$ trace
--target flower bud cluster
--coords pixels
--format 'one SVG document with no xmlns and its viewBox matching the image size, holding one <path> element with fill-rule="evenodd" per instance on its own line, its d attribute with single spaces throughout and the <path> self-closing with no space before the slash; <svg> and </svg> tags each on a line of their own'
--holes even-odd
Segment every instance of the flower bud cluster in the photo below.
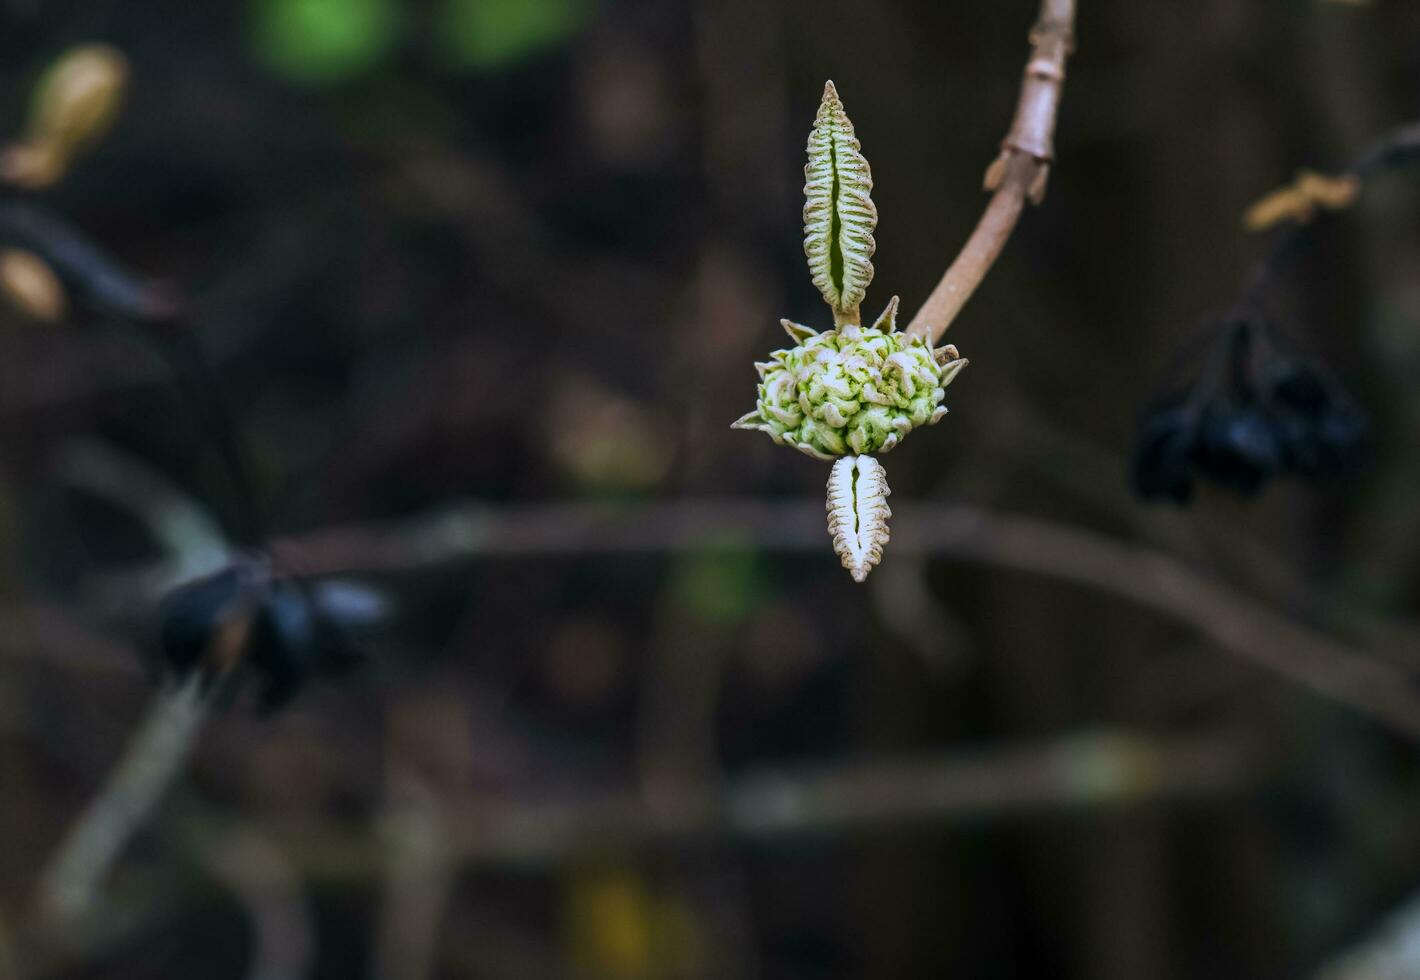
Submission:
<svg viewBox="0 0 1420 980">
<path fill-rule="evenodd" d="M 844 455 L 867 455 L 890 450 L 915 427 L 934 424 L 948 412 L 942 404 L 946 387 L 965 363 L 951 347 L 934 352 L 924 339 L 895 331 L 891 307 L 876 327 L 864 328 L 851 324 L 820 333 L 786 322 L 790 336 L 801 342 L 795 348 L 773 352 L 771 362 L 756 364 L 761 375 L 756 410 L 736 421 L 735 427 L 762 431 L 778 442 L 825 461 Z"/>
</svg>

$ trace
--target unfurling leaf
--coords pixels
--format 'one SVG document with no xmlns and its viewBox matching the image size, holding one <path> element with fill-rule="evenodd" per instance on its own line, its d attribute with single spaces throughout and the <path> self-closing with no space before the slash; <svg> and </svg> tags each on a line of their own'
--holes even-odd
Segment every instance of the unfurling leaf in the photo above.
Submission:
<svg viewBox="0 0 1420 980">
<path fill-rule="evenodd" d="M 58 322 L 64 316 L 67 304 L 64 289 L 53 269 L 40 257 L 31 252 L 15 248 L 0 249 L 0 294 L 8 305 L 33 321 L 46 324 Z"/>
<path fill-rule="evenodd" d="M 807 144 L 808 162 L 805 169 L 804 246 L 812 279 L 834 312 L 836 322 L 859 322 L 858 310 L 874 272 L 871 260 L 875 247 L 873 233 L 877 220 L 877 211 L 871 199 L 872 177 L 851 123 L 831 81 L 826 84 L 821 104 Z"/>
<path fill-rule="evenodd" d="M 62 179 L 75 160 L 107 134 L 120 113 L 129 75 L 129 63 L 121 52 L 108 44 L 77 45 L 53 63 L 40 80 L 33 95 L 24 139 L 7 147 L 0 156 L 0 180 L 31 190 L 45 189 Z"/>
<path fill-rule="evenodd" d="M 1347 208 L 1354 202 L 1361 189 L 1360 178 L 1354 174 L 1344 174 L 1333 177 L 1307 170 L 1301 170 L 1292 184 L 1271 192 L 1249 207 L 1243 218 L 1245 228 L 1252 232 L 1265 231 L 1287 220 L 1304 224 L 1312 220 L 1318 209 L 1335 211 Z"/>
<path fill-rule="evenodd" d="M 886 499 L 890 493 L 882 465 L 871 456 L 846 456 L 837 460 L 832 467 L 827 487 L 828 528 L 837 554 L 856 582 L 863 583 L 868 574 L 881 560 L 884 547 L 889 539 L 888 519 L 892 515 Z"/>
</svg>

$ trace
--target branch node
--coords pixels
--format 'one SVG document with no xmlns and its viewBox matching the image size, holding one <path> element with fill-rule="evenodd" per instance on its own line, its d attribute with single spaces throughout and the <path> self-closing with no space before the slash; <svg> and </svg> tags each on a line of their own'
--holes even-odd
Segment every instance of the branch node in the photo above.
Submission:
<svg viewBox="0 0 1420 980">
<path fill-rule="evenodd" d="M 983 185 L 994 196 L 972 235 L 907 328 L 905 333 L 938 342 L 999 256 L 1015 226 L 1025 202 L 1042 203 L 1054 155 L 1053 138 L 1065 77 L 1065 61 L 1074 48 L 1075 0 L 1042 0 L 1040 15 L 1029 35 L 1032 50 L 1026 68 L 1016 112 L 999 154 L 986 171 Z"/>
<path fill-rule="evenodd" d="M 1041 162 L 1036 175 L 1028 190 L 1028 198 L 1032 204 L 1039 205 L 1044 201 L 1051 169 L 1049 162 Z"/>
</svg>

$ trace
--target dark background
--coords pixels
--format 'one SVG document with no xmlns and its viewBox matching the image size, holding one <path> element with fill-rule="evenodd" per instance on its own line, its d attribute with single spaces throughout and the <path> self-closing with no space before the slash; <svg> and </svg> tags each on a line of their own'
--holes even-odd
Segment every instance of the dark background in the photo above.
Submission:
<svg viewBox="0 0 1420 980">
<path fill-rule="evenodd" d="M 72 43 L 107 40 L 131 59 L 128 105 L 114 132 L 57 187 L 34 196 L 132 268 L 178 287 L 198 309 L 187 327 L 249 448 L 265 530 L 316 570 L 344 567 L 320 529 L 407 529 L 453 509 L 533 516 L 488 548 L 478 534 L 426 561 L 348 563 L 391 598 L 392 617 L 363 643 L 368 664 L 268 716 L 239 701 L 209 723 L 185 781 L 126 855 L 99 923 L 76 956 L 34 974 L 72 977 L 1241 978 L 1308 976 L 1405 898 L 1420 873 L 1420 768 L 1406 739 L 1218 646 L 1200 630 L 1096 589 L 899 545 L 863 588 L 853 584 L 828 547 L 780 547 L 761 520 L 696 532 L 705 507 L 820 506 L 827 467 L 728 425 L 754 404 L 754 362 L 784 343 L 777 318 L 828 326 L 799 247 L 803 146 L 825 77 L 835 80 L 873 167 L 880 220 L 870 316 L 895 292 L 913 312 L 980 215 L 980 182 L 1014 111 L 1032 0 L 625 0 L 9 1 L 0 5 L 0 132 L 19 133 L 36 77 Z M 1290 336 L 1343 380 L 1375 421 L 1373 464 L 1354 480 L 1318 490 L 1283 481 L 1250 503 L 1206 489 L 1189 509 L 1139 505 L 1127 493 L 1126 461 L 1136 416 L 1203 315 L 1229 302 L 1266 241 L 1240 227 L 1246 205 L 1305 166 L 1331 172 L 1420 110 L 1420 6 L 1402 1 L 1083 0 L 1049 190 L 948 336 L 973 362 L 948 392 L 951 415 L 886 457 L 895 503 L 925 518 L 950 504 L 1036 518 L 1167 552 L 1278 612 L 1343 635 L 1360 617 L 1389 624 L 1367 646 L 1395 659 L 1419 652 L 1420 532 L 1420 230 L 1414 174 L 1377 179 L 1355 209 L 1318 227 L 1278 298 Z M 26 961 L 26 914 L 43 859 L 100 784 L 151 695 L 150 522 L 177 507 L 135 481 L 156 479 L 231 531 L 239 500 L 209 427 L 185 408 L 151 342 L 79 304 L 63 325 L 37 326 L 9 313 L 0 334 L 0 539 L 6 544 L 0 635 L 0 978 Z M 885 812 L 845 823 L 795 809 L 772 834 L 721 823 L 656 833 L 656 818 L 764 771 L 815 774 L 901 765 L 975 765 L 978 782 L 925 805 L 891 802 L 918 770 L 853 791 Z M 605 505 L 663 545 L 620 548 L 560 531 L 558 502 Z M 211 562 L 210 541 L 180 535 L 195 569 Z M 630 800 L 615 833 L 589 808 Z"/>
</svg>

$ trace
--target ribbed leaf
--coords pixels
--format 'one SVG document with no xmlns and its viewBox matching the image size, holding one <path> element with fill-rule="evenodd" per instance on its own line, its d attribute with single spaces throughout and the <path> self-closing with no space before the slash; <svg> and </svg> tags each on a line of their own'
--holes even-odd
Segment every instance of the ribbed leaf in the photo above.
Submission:
<svg viewBox="0 0 1420 980">
<path fill-rule="evenodd" d="M 881 560 L 884 547 L 889 540 L 888 519 L 892 516 L 886 500 L 890 492 L 882 465 L 872 456 L 846 456 L 837 460 L 832 467 L 827 487 L 828 528 L 837 554 L 856 582 L 863 583 L 868 574 Z"/>
<path fill-rule="evenodd" d="M 872 177 L 851 123 L 831 81 L 826 84 L 821 104 L 807 144 L 808 162 L 805 169 L 804 246 L 812 279 L 836 314 L 836 320 L 857 321 L 857 310 L 873 277 L 874 230 L 877 220 L 877 211 L 871 199 Z"/>
</svg>

